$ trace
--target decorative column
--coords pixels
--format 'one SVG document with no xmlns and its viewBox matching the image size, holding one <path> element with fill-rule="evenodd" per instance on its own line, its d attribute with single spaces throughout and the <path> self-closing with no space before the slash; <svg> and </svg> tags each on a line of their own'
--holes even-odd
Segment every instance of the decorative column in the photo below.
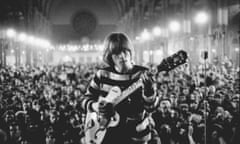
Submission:
<svg viewBox="0 0 240 144">
<path fill-rule="evenodd" d="M 221 51 L 220 56 L 221 54 L 221 59 L 222 59 L 227 55 L 228 51 L 227 52 L 228 48 L 228 40 L 227 42 L 228 36 L 227 37 L 228 33 L 228 28 L 227 30 L 228 22 L 228 3 L 227 5 L 228 1 L 226 0 L 218 0 L 217 3 L 217 14 L 218 26 L 220 29 L 220 39 L 221 47 L 220 45 L 221 50 L 219 51 Z"/>
<path fill-rule="evenodd" d="M 167 0 L 163 0 L 163 16 L 164 26 L 166 30 L 165 32 L 165 36 L 166 38 L 164 42 L 163 54 L 166 56 L 168 56 L 168 41 L 169 39 L 168 34 L 169 36 L 167 28 L 168 26 L 167 22 L 168 20 L 169 15 L 168 17 L 168 15 L 169 11 L 168 13 L 169 1 Z"/>
<path fill-rule="evenodd" d="M 184 19 L 183 24 L 184 40 L 184 49 L 189 52 L 191 48 L 189 46 L 189 37 L 191 37 L 191 21 L 190 17 L 191 9 L 191 1 L 189 0 L 184 0 L 183 3 L 183 8 L 184 12 L 183 15 Z"/>
</svg>

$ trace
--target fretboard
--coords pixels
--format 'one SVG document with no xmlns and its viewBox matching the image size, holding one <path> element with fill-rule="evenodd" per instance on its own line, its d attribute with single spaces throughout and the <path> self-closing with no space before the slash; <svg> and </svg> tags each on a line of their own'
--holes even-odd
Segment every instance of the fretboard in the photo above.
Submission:
<svg viewBox="0 0 240 144">
<path fill-rule="evenodd" d="M 139 88 L 143 86 L 143 80 L 140 78 L 139 80 L 135 82 L 126 89 L 123 91 L 122 92 L 120 96 L 116 98 L 113 104 L 115 106 L 125 99 L 126 98 L 135 91 Z"/>
</svg>

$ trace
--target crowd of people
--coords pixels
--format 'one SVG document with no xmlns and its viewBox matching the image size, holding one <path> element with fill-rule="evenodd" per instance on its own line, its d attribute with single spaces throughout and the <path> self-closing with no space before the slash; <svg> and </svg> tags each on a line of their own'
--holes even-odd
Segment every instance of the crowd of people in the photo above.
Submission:
<svg viewBox="0 0 240 144">
<path fill-rule="evenodd" d="M 18 68 L 8 67 L 4 67 L 0 68 L 0 144 L 84 144 L 84 126 L 85 114 L 82 110 L 79 101 L 86 91 L 88 85 L 94 74 L 101 64 L 80 64 L 78 65 L 69 65 L 47 66 L 34 68 L 30 67 L 22 67 Z M 240 128 L 239 95 L 239 70 L 228 64 L 222 64 L 214 65 L 212 64 L 193 66 L 187 63 L 168 72 L 162 71 L 155 74 L 154 81 L 157 86 L 157 95 L 159 99 L 157 109 L 153 112 L 152 117 L 153 123 L 152 140 L 148 143 L 167 144 L 201 144 L 205 143 L 212 144 L 232 144 L 239 143 L 239 138 L 238 136 Z M 155 69 L 152 64 L 150 68 Z"/>
</svg>

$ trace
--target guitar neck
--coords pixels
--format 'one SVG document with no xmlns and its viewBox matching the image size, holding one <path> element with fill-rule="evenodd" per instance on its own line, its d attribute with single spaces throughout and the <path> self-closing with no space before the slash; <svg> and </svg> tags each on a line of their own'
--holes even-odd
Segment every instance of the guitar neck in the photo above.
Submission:
<svg viewBox="0 0 240 144">
<path fill-rule="evenodd" d="M 169 71 L 175 68 L 180 65 L 184 64 L 186 62 L 187 58 L 188 57 L 186 52 L 182 50 L 181 50 L 176 53 L 162 60 L 162 61 L 157 67 L 157 72 L 164 71 Z M 132 93 L 136 90 L 141 87 L 143 87 L 143 81 L 141 77 L 139 80 L 134 83 L 129 87 L 125 90 L 124 90 L 120 96 L 115 99 L 113 105 L 115 106 L 125 99 L 126 98 Z M 153 75 L 155 74 L 150 71 L 148 71 L 144 74 L 149 73 L 151 73 Z"/>
<path fill-rule="evenodd" d="M 141 87 L 143 86 L 143 81 L 141 77 L 139 80 L 135 82 L 125 90 L 122 92 L 121 96 L 120 96 L 116 99 L 115 100 L 113 104 L 115 106 L 125 99 L 126 98 L 136 90 Z"/>
</svg>

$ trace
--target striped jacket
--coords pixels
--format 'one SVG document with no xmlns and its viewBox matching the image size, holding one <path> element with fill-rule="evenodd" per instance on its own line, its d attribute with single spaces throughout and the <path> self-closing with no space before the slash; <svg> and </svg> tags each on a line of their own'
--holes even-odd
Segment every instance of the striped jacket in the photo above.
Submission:
<svg viewBox="0 0 240 144">
<path fill-rule="evenodd" d="M 80 100 L 81 102 L 81 106 L 84 111 L 87 111 L 87 108 L 89 104 L 90 103 L 98 100 L 99 96 L 103 97 L 107 95 L 109 91 L 113 86 L 117 86 L 123 91 L 141 78 L 142 76 L 143 80 L 143 84 L 144 82 L 145 73 L 148 69 L 146 68 L 141 66 L 135 65 L 131 71 L 127 74 L 121 74 L 117 72 L 112 68 L 110 67 L 106 67 L 98 70 L 88 86 L 87 92 L 84 97 Z M 153 105 L 154 107 L 156 96 L 153 94 L 148 95 L 150 96 L 145 96 L 143 93 L 142 88 L 138 88 L 123 101 L 118 105 L 117 104 L 116 109 L 120 114 L 123 112 L 125 116 L 129 117 L 136 116 L 136 114 L 142 113 L 144 109 L 152 108 Z"/>
<path fill-rule="evenodd" d="M 155 93 L 150 94 L 147 96 L 143 94 L 143 88 L 139 87 L 134 91 L 125 99 L 115 106 L 115 110 L 120 114 L 120 122 L 116 129 L 118 132 L 122 131 L 126 132 L 118 134 L 122 136 L 125 134 L 129 137 L 135 141 L 138 139 L 142 140 L 149 136 L 150 132 L 150 128 L 140 132 L 136 132 L 136 127 L 145 119 L 144 114 L 147 110 L 148 112 L 155 107 L 157 102 Z M 123 92 L 125 90 L 136 82 L 142 77 L 143 83 L 147 80 L 145 73 L 148 69 L 144 67 L 135 65 L 131 71 L 127 74 L 121 74 L 115 71 L 113 68 L 109 67 L 103 68 L 97 71 L 95 75 L 91 81 L 85 95 L 81 100 L 81 106 L 83 110 L 87 111 L 89 106 L 92 102 L 97 101 L 100 96 L 106 96 L 111 88 L 114 86 L 118 86 Z M 113 135 L 113 130 L 110 135 Z M 112 136 L 107 137 L 111 139 Z"/>
</svg>

